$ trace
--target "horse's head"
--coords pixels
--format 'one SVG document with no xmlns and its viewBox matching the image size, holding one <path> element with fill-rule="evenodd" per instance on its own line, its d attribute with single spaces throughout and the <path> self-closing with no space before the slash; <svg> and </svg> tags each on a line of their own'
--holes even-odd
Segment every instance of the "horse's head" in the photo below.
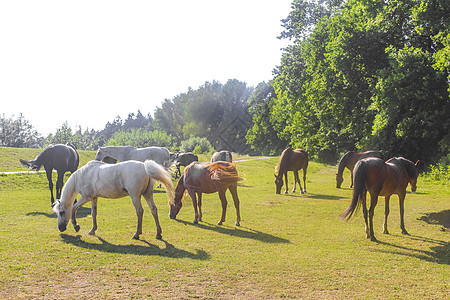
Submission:
<svg viewBox="0 0 450 300">
<path fill-rule="evenodd" d="M 343 176 L 338 174 L 337 172 L 336 174 L 336 188 L 340 188 L 343 181 L 344 181 Z"/>
<path fill-rule="evenodd" d="M 284 183 L 283 182 L 282 175 L 279 176 L 275 175 L 274 174 L 275 178 L 276 190 L 276 194 L 280 194 L 281 192 L 281 188 L 282 188 Z"/>
<path fill-rule="evenodd" d="M 67 228 L 67 225 L 71 217 L 71 207 L 67 210 L 64 205 L 61 203 L 59 199 L 56 199 L 56 200 L 53 206 L 53 210 L 56 214 L 58 219 L 57 225 L 58 223 L 58 228 L 60 232 L 64 232 Z"/>
<path fill-rule="evenodd" d="M 182 206 L 182 202 L 184 201 L 185 195 L 187 191 L 184 191 L 186 190 L 179 188 L 180 184 L 178 184 L 176 188 L 175 193 L 174 201 L 170 203 L 169 204 L 170 208 L 169 217 L 172 219 L 176 219 L 176 217 Z"/>
<path fill-rule="evenodd" d="M 417 188 L 417 180 L 419 173 L 419 168 L 420 162 L 419 160 L 413 165 L 415 166 L 415 170 L 411 173 L 416 173 L 411 175 L 410 176 L 410 181 L 409 181 L 412 193 L 413 192 L 415 192 Z"/>
</svg>

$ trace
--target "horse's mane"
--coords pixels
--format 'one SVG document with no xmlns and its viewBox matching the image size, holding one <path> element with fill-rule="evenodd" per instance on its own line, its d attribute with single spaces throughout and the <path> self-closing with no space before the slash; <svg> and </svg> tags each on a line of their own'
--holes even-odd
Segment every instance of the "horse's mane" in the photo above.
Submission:
<svg viewBox="0 0 450 300">
<path fill-rule="evenodd" d="M 238 176 L 238 173 L 234 164 L 220 161 L 221 162 L 215 162 L 206 164 L 204 168 L 207 168 L 210 173 L 213 180 L 235 182 L 243 179 Z"/>
</svg>

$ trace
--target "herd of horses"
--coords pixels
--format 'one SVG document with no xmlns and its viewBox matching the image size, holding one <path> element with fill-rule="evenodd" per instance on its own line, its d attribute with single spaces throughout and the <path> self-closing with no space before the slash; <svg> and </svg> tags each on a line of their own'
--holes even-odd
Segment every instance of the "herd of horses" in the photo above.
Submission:
<svg viewBox="0 0 450 300">
<path fill-rule="evenodd" d="M 76 220 L 76 210 L 86 203 L 91 201 L 91 212 L 93 220 L 93 226 L 89 233 L 93 235 L 97 229 L 97 198 L 121 198 L 129 195 L 135 207 L 138 221 L 134 239 L 138 239 L 142 231 L 143 208 L 141 202 L 142 195 L 149 206 L 156 225 L 156 239 L 162 239 L 162 230 L 159 222 L 157 208 L 153 199 L 154 182 L 159 182 L 165 188 L 170 208 L 169 218 L 175 219 L 187 194 L 191 197 L 195 213 L 194 224 L 202 220 L 202 194 L 218 193 L 222 208 L 222 215 L 218 225 L 225 222 L 227 205 L 226 190 L 230 190 L 236 211 L 236 226 L 240 226 L 240 205 L 237 191 L 238 181 L 243 180 L 239 176 L 230 151 L 225 150 L 214 153 L 209 163 L 198 163 L 198 156 L 193 153 L 172 154 L 165 147 L 155 147 L 137 148 L 126 146 L 102 147 L 98 149 L 95 159 L 78 169 L 79 157 L 75 147 L 70 144 L 49 145 L 33 160 L 27 161 L 20 159 L 21 163 L 28 168 L 38 170 L 43 166 L 46 171 L 51 193 L 51 205 L 58 218 L 58 228 L 61 232 L 66 230 L 68 224 L 71 220 L 76 232 L 81 229 Z M 349 219 L 358 208 L 362 206 L 367 238 L 376 241 L 373 228 L 373 215 L 379 196 L 385 196 L 385 217 L 382 232 L 388 234 L 387 223 L 390 197 L 394 194 L 399 196 L 401 228 L 403 234 L 407 234 L 404 223 L 404 201 L 408 183 L 414 193 L 416 189 L 419 161 L 415 163 L 402 157 L 397 157 L 384 161 L 379 151 L 368 151 L 360 153 L 350 150 L 341 158 L 336 175 L 336 187 L 340 188 L 343 181 L 343 172 L 345 168 L 350 169 L 353 195 L 350 205 L 341 215 L 341 219 Z M 284 184 L 284 194 L 288 193 L 288 179 L 287 172 L 292 171 L 294 175 L 294 193 L 298 182 L 301 194 L 306 193 L 306 178 L 308 163 L 308 154 L 305 150 L 288 147 L 283 151 L 275 171 L 276 194 L 280 194 Z M 56 185 L 56 201 L 53 194 L 52 173 L 53 168 L 59 173 Z M 172 165 L 176 166 L 175 179 L 179 178 L 174 189 L 168 168 Z M 63 188 L 63 175 L 71 171 L 71 175 Z M 298 175 L 299 170 L 303 170 L 303 188 Z M 367 191 L 370 195 L 370 205 L 367 209 L 366 200 Z M 180 166 L 186 167 L 181 174 Z M 75 199 L 81 193 L 79 201 Z"/>
</svg>

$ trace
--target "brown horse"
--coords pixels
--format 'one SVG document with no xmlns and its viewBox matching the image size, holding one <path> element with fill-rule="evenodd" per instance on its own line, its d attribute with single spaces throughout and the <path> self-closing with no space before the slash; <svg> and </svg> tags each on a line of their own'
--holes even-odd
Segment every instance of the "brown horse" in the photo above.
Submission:
<svg viewBox="0 0 450 300">
<path fill-rule="evenodd" d="M 350 172 L 351 183 L 350 188 L 354 187 L 353 186 L 353 178 L 352 174 L 354 167 L 358 160 L 370 157 L 382 158 L 382 154 L 378 151 L 371 150 L 366 152 L 358 153 L 355 151 L 350 151 L 346 152 L 339 162 L 338 171 L 336 174 L 336 184 L 337 182 L 336 188 L 340 188 L 343 181 L 344 181 L 343 176 L 344 169 L 347 168 Z"/>
<path fill-rule="evenodd" d="M 204 164 L 196 162 L 191 163 L 184 171 L 177 184 L 175 191 L 175 196 L 174 203 L 170 205 L 170 218 L 175 219 L 182 206 L 182 199 L 184 199 L 186 191 L 192 199 L 195 213 L 195 218 L 193 223 L 196 224 L 202 220 L 202 213 L 201 209 L 202 199 L 202 193 L 208 194 L 218 192 L 222 207 L 222 216 L 217 225 L 221 225 L 225 221 L 227 205 L 226 190 L 230 190 L 236 210 L 237 219 L 235 225 L 240 226 L 240 220 L 239 200 L 237 192 L 237 181 L 242 180 L 238 177 L 238 173 L 234 165 L 228 162 L 223 161 Z"/>
<path fill-rule="evenodd" d="M 383 233 L 388 234 L 387 223 L 387 218 L 389 214 L 389 200 L 391 195 L 397 194 L 399 198 L 400 212 L 400 225 L 403 234 L 408 234 L 405 228 L 404 221 L 404 201 L 406 193 L 406 188 L 409 182 L 412 192 L 415 192 L 417 187 L 418 168 L 419 162 L 414 163 L 402 157 L 397 157 L 391 159 L 386 162 L 378 158 L 368 158 L 358 161 L 354 170 L 354 176 L 355 184 L 351 203 L 344 213 L 341 215 L 341 219 L 350 218 L 355 210 L 362 204 L 367 238 L 376 241 L 373 229 L 373 220 L 374 210 L 378 200 L 378 196 L 385 196 L 385 217 L 383 227 Z M 368 191 L 372 199 L 371 200 L 369 211 L 367 211 L 366 202 L 366 195 Z M 367 219 L 369 212 L 369 221 Z"/>
<path fill-rule="evenodd" d="M 279 194 L 281 193 L 281 189 L 283 185 L 283 180 L 282 176 L 284 175 L 286 184 L 285 194 L 289 193 L 288 192 L 288 182 L 287 171 L 293 171 L 295 180 L 294 181 L 294 187 L 292 191 L 294 193 L 296 189 L 296 183 L 300 184 L 300 194 L 306 193 L 306 176 L 308 164 L 308 155 L 306 151 L 302 149 L 297 149 L 293 150 L 290 146 L 283 151 L 278 164 L 276 168 L 275 180 L 276 188 L 276 193 Z M 303 190 L 298 176 L 298 171 L 303 168 L 303 176 L 304 188 Z"/>
</svg>

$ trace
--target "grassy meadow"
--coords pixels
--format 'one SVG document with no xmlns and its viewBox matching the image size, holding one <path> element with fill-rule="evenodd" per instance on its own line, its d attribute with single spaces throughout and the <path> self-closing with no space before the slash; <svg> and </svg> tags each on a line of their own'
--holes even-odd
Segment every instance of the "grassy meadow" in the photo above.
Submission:
<svg viewBox="0 0 450 300">
<path fill-rule="evenodd" d="M 88 235 L 92 222 L 89 206 L 79 209 L 77 216 L 81 229 L 77 234 L 70 223 L 65 233 L 58 233 L 55 215 L 50 208 L 50 194 L 45 173 L 0 174 L 0 299 L 59 299 L 66 298 L 89 299 L 276 299 L 283 298 L 328 299 L 352 298 L 363 299 L 449 299 L 450 289 L 450 185 L 419 178 L 417 193 L 408 192 L 405 203 L 405 225 L 410 235 L 402 235 L 399 226 L 398 198 L 394 195 L 391 200 L 391 211 L 388 221 L 390 235 L 381 234 L 384 214 L 384 201 L 380 197 L 374 218 L 375 234 L 379 241 L 374 243 L 365 238 L 363 217 L 361 210 L 348 222 L 338 220 L 340 215 L 349 205 L 352 191 L 349 187 L 349 173 L 345 171 L 343 189 L 336 189 L 334 175 L 337 167 L 310 162 L 307 178 L 307 194 L 276 195 L 273 173 L 278 157 L 236 162 L 242 180 L 238 189 L 241 206 L 241 227 L 234 226 L 236 216 L 231 196 L 228 192 L 227 221 L 221 226 L 216 225 L 220 218 L 221 208 L 217 194 L 203 195 L 203 222 L 193 226 L 194 213 L 191 200 L 187 198 L 176 220 L 169 219 L 167 199 L 164 191 L 157 188 L 154 195 L 163 232 L 163 240 L 155 240 L 156 230 L 150 211 L 144 200 L 143 233 L 140 240 L 131 240 L 136 230 L 137 217 L 130 198 L 114 199 L 98 199 L 98 229 L 95 236 Z M 41 150 L 0 148 L 0 172 L 26 170 L 18 162 L 18 158 L 33 159 Z M 82 165 L 95 157 L 95 152 L 79 151 Z M 294 178 L 290 173 L 290 189 Z M 210 157 L 200 156 L 205 162 Z"/>
</svg>

